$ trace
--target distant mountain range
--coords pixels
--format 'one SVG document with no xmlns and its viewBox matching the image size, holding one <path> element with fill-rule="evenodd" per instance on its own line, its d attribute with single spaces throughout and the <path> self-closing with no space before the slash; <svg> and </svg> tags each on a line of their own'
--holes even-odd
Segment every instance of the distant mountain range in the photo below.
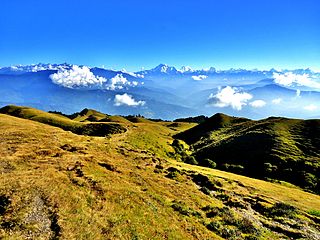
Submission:
<svg viewBox="0 0 320 240">
<path fill-rule="evenodd" d="M 140 114 L 150 118 L 172 119 L 200 115 L 211 115 L 217 112 L 222 112 L 230 115 L 246 117 L 256 119 L 271 116 L 282 116 L 298 118 L 315 118 L 320 116 L 320 73 L 307 69 L 283 70 L 252 70 L 240 69 L 218 70 L 212 67 L 207 69 L 195 70 L 190 67 L 183 67 L 179 69 L 165 64 L 161 64 L 153 69 L 136 72 L 129 72 L 125 70 L 118 71 L 95 67 L 92 68 L 64 63 L 65 64 L 40 64 L 24 66 L 20 65 L 0 68 L 0 105 L 14 104 L 35 107 L 45 110 L 54 110 L 69 113 L 75 112 L 85 108 L 93 108 L 107 113 L 124 115 L 133 114 Z"/>
</svg>

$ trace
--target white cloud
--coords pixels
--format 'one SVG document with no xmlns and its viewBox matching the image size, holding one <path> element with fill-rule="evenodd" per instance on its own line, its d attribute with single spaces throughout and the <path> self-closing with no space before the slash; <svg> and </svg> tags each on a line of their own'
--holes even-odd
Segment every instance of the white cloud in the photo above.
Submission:
<svg viewBox="0 0 320 240">
<path fill-rule="evenodd" d="M 299 98 L 301 94 L 301 92 L 298 88 L 296 91 L 296 97 Z"/>
<path fill-rule="evenodd" d="M 305 106 L 304 109 L 309 111 L 313 111 L 317 109 L 318 107 L 316 105 L 312 104 Z"/>
<path fill-rule="evenodd" d="M 101 85 L 108 80 L 102 77 L 96 76 L 91 72 L 89 68 L 85 66 L 81 67 L 77 66 L 78 65 L 73 65 L 71 69 L 67 70 L 60 70 L 56 73 L 50 75 L 51 80 L 55 83 L 62 86 L 70 88 L 80 86 Z"/>
<path fill-rule="evenodd" d="M 200 81 L 205 79 L 209 76 L 203 75 L 200 75 L 196 76 L 192 76 L 192 79 L 198 81 Z"/>
<path fill-rule="evenodd" d="M 257 108 L 264 107 L 266 104 L 266 102 L 262 100 L 256 100 L 254 101 L 249 103 L 252 107 Z"/>
<path fill-rule="evenodd" d="M 282 98 L 275 98 L 277 99 L 273 99 L 272 102 L 274 104 L 280 104 L 282 102 Z"/>
<path fill-rule="evenodd" d="M 115 95 L 114 101 L 114 105 L 117 106 L 127 105 L 128 106 L 141 106 L 145 105 L 145 101 L 136 101 L 132 96 L 127 94 L 128 93 L 125 93 L 121 95 L 119 94 Z"/>
<path fill-rule="evenodd" d="M 247 101 L 251 99 L 252 95 L 248 93 L 244 92 L 241 92 L 239 89 L 228 86 L 220 90 L 219 88 L 219 90 L 217 94 L 210 94 L 209 99 L 214 101 L 213 105 L 217 107 L 226 107 L 230 106 L 234 109 L 239 110 L 241 110 L 243 106 L 247 105 Z"/>
<path fill-rule="evenodd" d="M 112 78 L 108 81 L 107 88 L 109 90 L 113 90 L 122 89 L 126 86 L 133 86 L 133 87 L 138 85 L 139 83 L 137 81 L 133 81 L 131 82 L 126 79 L 122 74 L 118 74 Z"/>
<path fill-rule="evenodd" d="M 117 75 L 109 80 L 107 89 L 110 90 L 123 89 L 123 86 L 128 85 L 130 85 L 129 81 L 124 77 L 123 78 L 122 74 L 117 74 Z"/>
<path fill-rule="evenodd" d="M 312 79 L 309 74 L 303 73 L 305 74 L 295 74 L 291 72 L 288 72 L 283 74 L 281 73 L 273 73 L 274 82 L 280 85 L 287 86 L 291 86 L 295 84 L 302 86 L 306 86 L 307 87 L 320 89 L 320 82 L 317 82 Z"/>
</svg>

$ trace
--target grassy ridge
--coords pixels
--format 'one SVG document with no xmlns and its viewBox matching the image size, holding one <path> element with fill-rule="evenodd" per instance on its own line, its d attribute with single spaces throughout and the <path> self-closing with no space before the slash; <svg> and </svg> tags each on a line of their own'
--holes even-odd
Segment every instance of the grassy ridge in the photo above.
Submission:
<svg viewBox="0 0 320 240">
<path fill-rule="evenodd" d="M 0 109 L 0 113 L 6 114 L 35 121 L 51 125 L 57 127 L 59 127 L 65 130 L 70 131 L 74 133 L 82 135 L 97 136 L 105 136 L 111 134 L 120 133 L 126 131 L 125 127 L 117 123 L 84 123 L 74 120 L 69 119 L 68 117 L 53 113 L 49 113 L 32 108 L 26 107 L 22 107 L 10 105 L 11 106 L 6 106 Z M 82 120 L 79 116 L 77 120 Z"/>
<path fill-rule="evenodd" d="M 86 122 L 114 122 L 128 124 L 131 122 L 127 120 L 127 119 L 121 116 L 111 116 L 97 111 L 92 109 L 85 109 L 81 111 L 81 112 L 70 115 L 70 118 L 75 121 Z"/>
<path fill-rule="evenodd" d="M 175 137 L 183 140 L 190 144 L 194 150 L 193 155 L 201 165 L 209 159 L 215 162 L 220 169 L 234 172 L 260 178 L 266 178 L 284 180 L 298 185 L 304 188 L 315 192 L 320 193 L 320 120 L 306 120 L 279 118 L 270 118 L 258 121 L 254 121 L 223 116 L 215 115 L 206 122 L 184 132 L 177 134 Z"/>
</svg>

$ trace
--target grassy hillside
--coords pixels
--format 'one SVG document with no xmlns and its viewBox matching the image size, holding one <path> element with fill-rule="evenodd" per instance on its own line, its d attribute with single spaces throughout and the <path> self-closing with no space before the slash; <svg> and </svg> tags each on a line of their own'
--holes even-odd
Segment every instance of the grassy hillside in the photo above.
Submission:
<svg viewBox="0 0 320 240">
<path fill-rule="evenodd" d="M 224 115 L 218 114 L 212 117 L 206 122 L 184 132 L 177 134 L 175 137 L 189 143 L 194 150 L 193 155 L 199 164 L 206 165 L 209 160 L 215 163 L 217 168 L 259 178 L 266 178 L 284 180 L 295 184 L 312 191 L 320 193 L 320 120 L 306 120 L 279 118 L 270 118 L 258 121 L 254 121 L 230 117 Z"/>
<path fill-rule="evenodd" d="M 47 124 L 58 127 L 71 132 L 82 135 L 97 136 L 106 136 L 110 134 L 121 133 L 127 130 L 124 126 L 117 123 L 83 123 L 78 121 L 83 121 L 89 117 L 93 116 L 98 119 L 106 117 L 100 113 L 96 111 L 90 114 L 85 108 L 83 115 L 82 113 L 75 117 L 75 120 L 72 120 L 65 116 L 58 114 L 53 113 L 49 113 L 32 108 L 27 107 L 23 107 L 10 105 L 11 106 L 6 106 L 0 109 L 0 113 L 6 114 L 35 121 Z"/>
<path fill-rule="evenodd" d="M 26 119 L 0 114 L 0 173 L 1 177 L 0 192 L 0 238 L 9 239 L 269 239 L 318 239 L 320 225 L 320 196 L 305 192 L 293 185 L 287 186 L 246 177 L 213 169 L 178 162 L 173 158 L 172 135 L 195 126 L 195 124 L 183 123 L 153 122 L 133 123 L 126 126 L 127 131 L 120 134 L 111 135 L 107 138 L 78 135 L 49 125 Z"/>
</svg>

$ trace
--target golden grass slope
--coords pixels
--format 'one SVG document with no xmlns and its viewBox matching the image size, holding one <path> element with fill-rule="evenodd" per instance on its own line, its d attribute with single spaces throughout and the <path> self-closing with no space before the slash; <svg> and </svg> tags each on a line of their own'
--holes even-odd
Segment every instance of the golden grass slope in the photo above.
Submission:
<svg viewBox="0 0 320 240">
<path fill-rule="evenodd" d="M 319 230 L 319 219 L 305 212 L 309 210 L 319 210 L 320 197 L 300 190 L 220 171 L 185 164 L 170 158 L 172 135 L 179 131 L 192 126 L 192 123 L 169 128 L 169 123 L 137 123 L 127 126 L 126 132 L 105 137 L 97 137 L 78 135 L 42 123 L 0 114 L 0 238 L 9 239 L 223 239 L 243 239 L 255 236 L 259 239 L 277 239 L 300 236 L 315 240 Z M 283 216 L 275 218 L 262 216 L 261 211 L 267 211 L 278 202 L 292 205 L 295 209 L 291 219 Z"/>
<path fill-rule="evenodd" d="M 125 125 L 117 123 L 97 122 L 78 122 L 82 119 L 72 120 L 64 116 L 58 114 L 50 113 L 45 112 L 40 110 L 28 107 L 23 107 L 10 105 L 4 107 L 0 109 L 0 113 L 6 114 L 35 121 L 62 128 L 63 129 L 78 134 L 82 135 L 97 136 L 106 136 L 110 134 L 125 132 L 126 130 Z M 102 115 L 100 112 L 100 117 Z M 97 114 L 98 112 L 94 113 Z"/>
</svg>

